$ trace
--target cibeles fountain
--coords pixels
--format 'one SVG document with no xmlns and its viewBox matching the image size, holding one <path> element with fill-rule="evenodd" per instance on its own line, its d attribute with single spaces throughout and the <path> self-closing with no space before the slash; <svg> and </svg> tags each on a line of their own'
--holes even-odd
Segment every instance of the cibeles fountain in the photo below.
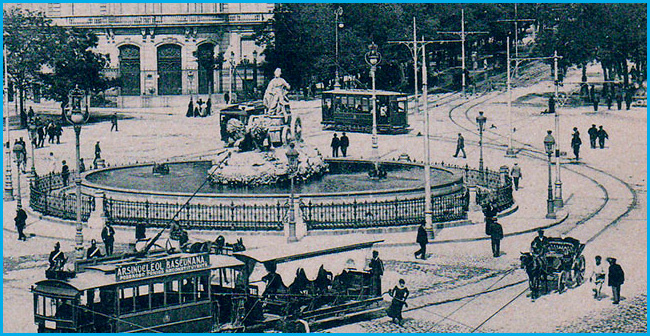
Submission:
<svg viewBox="0 0 650 336">
<path fill-rule="evenodd" d="M 146 226 L 163 227 L 177 219 L 186 229 L 211 230 L 216 234 L 245 233 L 286 235 L 290 223 L 297 225 L 295 234 L 298 239 L 306 235 L 337 234 L 348 232 L 415 229 L 424 219 L 424 166 L 419 162 L 383 161 L 341 158 L 324 158 L 317 148 L 303 139 L 300 118 L 291 111 L 287 95 L 289 86 L 277 68 L 275 77 L 269 84 L 264 96 L 264 110 L 257 113 L 236 112 L 237 118 L 230 119 L 221 134 L 226 136 L 226 147 L 218 150 L 211 160 L 190 161 L 165 163 L 165 174 L 153 174 L 152 169 L 160 164 L 138 164 L 96 170 L 83 174 L 84 193 L 103 195 L 103 217 L 114 224 L 130 226 L 145 222 Z M 463 181 L 463 175 L 446 168 L 436 167 L 431 170 L 431 188 L 433 219 L 437 223 L 465 221 L 467 217 L 468 193 Z M 368 174 L 379 166 L 386 175 Z"/>
</svg>

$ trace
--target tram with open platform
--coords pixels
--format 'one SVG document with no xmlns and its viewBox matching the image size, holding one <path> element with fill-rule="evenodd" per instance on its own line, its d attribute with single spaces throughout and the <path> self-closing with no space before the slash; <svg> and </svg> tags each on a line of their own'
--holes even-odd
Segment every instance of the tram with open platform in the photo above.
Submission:
<svg viewBox="0 0 650 336">
<path fill-rule="evenodd" d="M 370 247 L 379 241 L 310 244 L 298 243 L 226 254 L 221 250 L 210 248 L 210 241 L 197 252 L 189 252 L 196 243 L 191 243 L 181 250 L 159 250 L 142 254 L 136 253 L 79 261 L 75 267 L 76 271 L 58 275 L 48 272 L 49 278 L 33 284 L 34 319 L 39 332 L 242 332 L 285 331 L 306 331 L 319 324 L 383 310 L 382 297 L 372 293 L 370 275 L 364 268 Z"/>
</svg>

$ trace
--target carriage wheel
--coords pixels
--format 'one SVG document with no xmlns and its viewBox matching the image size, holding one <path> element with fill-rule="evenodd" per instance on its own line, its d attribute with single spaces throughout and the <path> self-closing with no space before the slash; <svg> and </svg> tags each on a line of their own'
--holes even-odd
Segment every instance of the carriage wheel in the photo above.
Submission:
<svg viewBox="0 0 650 336">
<path fill-rule="evenodd" d="M 557 283 L 558 292 L 559 294 L 563 293 L 566 288 L 567 283 L 567 279 L 568 275 L 566 272 L 567 271 L 561 271 L 558 275 L 558 285 Z"/>
<path fill-rule="evenodd" d="M 290 126 L 284 126 L 282 127 L 281 136 L 281 144 L 289 144 L 292 138 L 291 131 L 292 130 L 288 127 Z"/>
<path fill-rule="evenodd" d="M 290 132 L 291 130 L 293 140 L 296 141 L 302 141 L 302 125 L 300 117 L 294 117 L 296 118 L 292 118 L 291 123 Z"/>
</svg>

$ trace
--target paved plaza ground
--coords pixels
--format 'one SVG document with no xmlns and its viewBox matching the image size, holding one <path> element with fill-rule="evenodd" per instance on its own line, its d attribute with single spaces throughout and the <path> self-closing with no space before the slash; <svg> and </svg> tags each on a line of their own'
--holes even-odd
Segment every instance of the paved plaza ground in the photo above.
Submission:
<svg viewBox="0 0 650 336">
<path fill-rule="evenodd" d="M 647 225 L 647 112 L 645 107 L 634 107 L 628 111 L 609 110 L 602 105 L 597 113 L 590 107 L 559 107 L 561 130 L 556 137 L 562 151 L 570 152 L 571 128 L 579 127 L 583 143 L 579 165 L 564 157 L 561 174 L 565 204 L 555 220 L 546 219 L 547 165 L 542 155 L 543 139 L 547 129 L 554 129 L 554 116 L 539 113 L 546 108 L 542 99 L 513 104 L 513 146 L 522 150 L 515 159 L 504 157 L 509 127 L 506 98 L 502 91 L 464 98 L 457 95 L 430 95 L 432 161 L 478 167 L 478 134 L 475 119 L 480 110 L 488 117 L 484 151 L 485 166 L 494 169 L 519 163 L 523 173 L 520 190 L 513 192 L 518 210 L 500 219 L 507 237 L 502 242 L 503 256 L 493 259 L 479 212 L 469 213 L 474 225 L 440 230 L 428 248 L 429 259 L 424 261 L 413 259 L 415 231 L 371 235 L 385 241 L 378 247 L 387 269 L 383 290 L 393 287 L 399 278 L 405 278 L 412 293 L 411 310 L 405 313 L 406 323 L 401 327 L 388 322 L 386 318 L 349 324 L 331 330 L 345 332 L 470 332 L 477 327 L 484 332 L 588 332 L 593 331 L 638 332 L 647 330 Z M 202 118 L 186 118 L 184 109 L 120 109 L 119 132 L 110 132 L 110 122 L 85 125 L 81 137 L 81 155 L 86 162 L 92 162 L 95 141 L 101 141 L 102 157 L 111 165 L 140 162 L 158 162 L 209 158 L 224 147 L 220 140 L 218 115 Z M 626 273 L 622 305 L 612 306 L 609 296 L 599 301 L 591 299 L 589 283 L 561 294 L 551 293 L 533 302 L 521 293 L 526 285 L 516 285 L 474 298 L 470 294 L 525 280 L 525 272 L 519 268 L 519 251 L 528 251 L 535 227 L 548 227 L 549 236 L 569 235 L 588 243 L 584 251 L 589 273 L 594 255 L 616 257 Z M 29 286 L 42 278 L 47 256 L 55 241 L 61 241 L 64 251 L 73 251 L 74 225 L 29 212 L 27 233 L 35 235 L 26 242 L 17 242 L 13 220 L 16 202 L 3 202 L 3 271 L 4 332 L 34 332 Z M 411 113 L 408 118 L 413 131 L 404 135 L 379 135 L 379 147 L 382 158 L 391 160 L 404 153 L 419 161 L 423 159 L 423 115 Z M 330 153 L 329 144 L 333 132 L 321 130 L 319 100 L 292 102 L 292 111 L 302 117 L 305 141 L 317 147 L 321 153 Z M 57 161 L 74 162 L 74 131 L 65 126 L 60 145 L 48 145 L 36 150 L 36 169 L 40 175 L 50 172 L 49 152 L 53 153 Z M 370 134 L 351 133 L 349 154 L 357 159 L 371 156 Z M 591 124 L 602 125 L 610 135 L 605 149 L 590 149 L 587 131 Z M 535 82 L 513 89 L 514 98 L 533 93 L 553 92 L 549 78 L 539 78 Z M 251 248 L 283 243 L 283 236 L 246 235 L 243 242 Z M 461 131 L 466 139 L 467 159 L 453 158 L 456 136 Z M 117 228 L 117 242 L 122 250 L 133 238 L 133 230 Z M 99 226 L 85 229 L 85 239 L 99 239 Z M 192 232 L 191 238 L 215 240 L 216 233 Z M 27 182 L 22 180 L 23 204 L 28 204 Z M 576 81 L 581 73 L 574 69 L 567 77 L 567 82 Z M 587 73 L 592 78 L 601 78 L 595 66 Z M 13 131 L 11 137 L 27 137 L 25 130 Z M 93 113 L 112 113 L 114 109 L 100 109 Z M 315 241 L 323 236 L 307 236 L 304 240 Z M 227 234 L 229 242 L 237 237 Z M 8 309 L 12 305 L 25 308 Z M 37 105 L 37 112 L 46 108 Z M 603 291 L 610 296 L 609 287 Z"/>
</svg>

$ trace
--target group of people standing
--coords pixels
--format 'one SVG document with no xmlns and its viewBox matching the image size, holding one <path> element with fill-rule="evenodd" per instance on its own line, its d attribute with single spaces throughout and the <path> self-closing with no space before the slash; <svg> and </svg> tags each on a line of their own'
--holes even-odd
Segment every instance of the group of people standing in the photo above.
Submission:
<svg viewBox="0 0 650 336">
<path fill-rule="evenodd" d="M 596 145 L 596 140 L 601 150 L 605 148 L 605 140 L 609 138 L 608 133 L 604 129 L 602 125 L 597 128 L 595 124 L 592 124 L 592 127 L 588 131 L 589 136 L 590 140 L 590 147 L 593 149 L 597 148 Z M 582 141 L 580 137 L 580 133 L 577 127 L 574 127 L 572 136 L 571 145 L 576 160 L 579 160 L 579 154 Z"/>
<path fill-rule="evenodd" d="M 343 132 L 341 137 L 339 138 L 337 134 L 335 132 L 334 134 L 330 144 L 330 146 L 332 149 L 332 157 L 339 157 L 339 149 L 340 149 L 342 156 L 345 157 L 347 156 L 347 150 L 350 144 L 349 139 L 345 132 Z"/>
<path fill-rule="evenodd" d="M 630 85 L 625 88 L 620 85 L 621 84 L 604 83 L 602 93 L 598 92 L 593 84 L 590 86 L 584 82 L 581 87 L 581 96 L 586 99 L 589 103 L 593 105 L 594 111 L 598 111 L 598 107 L 601 100 L 601 94 L 609 110 L 610 110 L 615 100 L 616 102 L 618 110 L 621 110 L 623 102 L 625 102 L 626 110 L 630 110 L 636 91 L 635 85 Z"/>
<path fill-rule="evenodd" d="M 593 285 L 592 291 L 595 299 L 600 300 L 602 287 L 607 277 L 608 286 L 612 287 L 613 300 L 613 304 L 619 304 L 621 287 L 625 279 L 624 272 L 621 266 L 617 263 L 617 259 L 612 257 L 607 258 L 609 265 L 607 271 L 602 263 L 602 257 L 598 254 L 595 258 L 595 262 L 592 273 L 589 280 Z"/>
<path fill-rule="evenodd" d="M 211 98 L 208 98 L 205 103 L 200 97 L 195 104 L 190 96 L 190 100 L 188 104 L 188 108 L 186 113 L 186 117 L 205 117 L 211 115 L 211 111 L 212 103 Z"/>
</svg>

